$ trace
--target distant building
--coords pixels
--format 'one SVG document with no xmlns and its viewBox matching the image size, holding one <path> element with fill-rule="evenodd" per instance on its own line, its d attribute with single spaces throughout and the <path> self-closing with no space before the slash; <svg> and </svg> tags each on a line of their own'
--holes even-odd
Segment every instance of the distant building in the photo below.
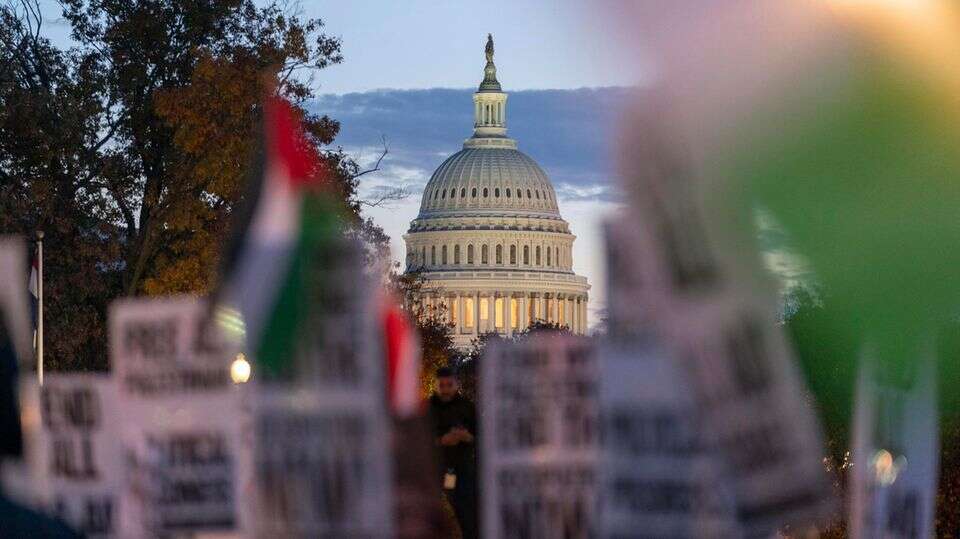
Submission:
<svg viewBox="0 0 960 539">
<path fill-rule="evenodd" d="M 548 177 L 532 158 L 517 150 L 517 142 L 506 135 L 506 93 L 501 90 L 493 60 L 493 41 L 488 35 L 485 76 L 474 96 L 474 134 L 463 143 L 463 149 L 449 157 L 437 168 L 425 188 L 418 215 L 405 236 L 407 272 L 418 272 L 426 280 L 423 301 L 427 306 L 446 305 L 448 318 L 455 323 L 455 343 L 465 347 L 476 335 L 494 331 L 507 335 L 524 329 L 537 320 L 568 326 L 576 334 L 586 333 L 589 283 L 572 271 L 572 248 L 575 237 L 559 213 L 555 192 Z"/>
</svg>

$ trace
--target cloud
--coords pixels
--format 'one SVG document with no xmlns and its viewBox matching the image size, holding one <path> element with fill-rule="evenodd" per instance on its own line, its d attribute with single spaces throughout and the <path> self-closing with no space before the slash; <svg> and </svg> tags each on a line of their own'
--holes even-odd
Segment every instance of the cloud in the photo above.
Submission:
<svg viewBox="0 0 960 539">
<path fill-rule="evenodd" d="M 327 114 L 341 122 L 342 130 L 336 141 L 364 167 L 372 166 L 382 150 L 379 138 L 386 137 L 389 153 L 373 185 L 361 189 L 403 188 L 418 196 L 434 169 L 448 156 L 460 149 L 463 140 L 472 134 L 472 89 L 427 89 L 423 90 L 381 90 L 369 92 L 319 96 L 311 106 L 315 112 Z M 536 160 L 552 179 L 560 201 L 592 200 L 605 202 L 614 199 L 613 163 L 609 148 L 615 147 L 612 135 L 620 109 L 634 92 L 629 88 L 598 88 L 570 90 L 533 90 L 510 92 L 507 111 L 509 135 L 518 140 L 520 149 Z"/>
</svg>

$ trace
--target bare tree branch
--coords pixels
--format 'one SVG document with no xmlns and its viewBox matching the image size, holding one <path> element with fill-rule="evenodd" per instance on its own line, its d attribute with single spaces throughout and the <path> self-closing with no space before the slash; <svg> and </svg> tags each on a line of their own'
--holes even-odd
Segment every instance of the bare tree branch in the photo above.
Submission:
<svg viewBox="0 0 960 539">
<path fill-rule="evenodd" d="M 380 155 L 372 168 L 358 172 L 353 177 L 353 179 L 359 178 L 361 176 L 381 170 L 380 169 L 381 163 L 388 153 L 389 151 L 385 135 L 381 134 L 381 142 L 383 149 Z"/>
<path fill-rule="evenodd" d="M 361 206 L 368 207 L 377 207 L 386 206 L 388 202 L 403 200 L 409 196 L 409 192 L 402 188 L 394 188 L 380 195 L 373 199 L 359 199 L 358 201 Z"/>
</svg>

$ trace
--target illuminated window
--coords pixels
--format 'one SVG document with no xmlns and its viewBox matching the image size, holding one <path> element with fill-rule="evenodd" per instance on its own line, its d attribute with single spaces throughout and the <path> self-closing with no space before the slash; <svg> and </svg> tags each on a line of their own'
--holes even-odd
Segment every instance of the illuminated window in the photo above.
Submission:
<svg viewBox="0 0 960 539">
<path fill-rule="evenodd" d="M 504 326 L 504 303 L 503 298 L 496 298 L 494 308 L 495 306 L 495 327 L 501 330 Z"/>
<path fill-rule="evenodd" d="M 472 297 L 468 297 L 463 299 L 464 305 L 463 326 L 467 328 L 474 328 L 474 301 Z"/>
<path fill-rule="evenodd" d="M 527 317 L 528 321 L 532 321 L 537 318 L 535 310 L 535 303 L 536 303 L 535 299 L 528 298 L 527 309 Z"/>
<path fill-rule="evenodd" d="M 453 297 L 450 303 L 450 320 L 452 324 L 456 325 L 458 321 L 459 317 L 459 301 L 457 297 Z"/>
<path fill-rule="evenodd" d="M 487 321 L 489 318 L 489 303 L 488 298 L 482 297 L 479 304 L 480 310 L 480 321 Z"/>
<path fill-rule="evenodd" d="M 517 330 L 519 323 L 519 301 L 515 298 L 511 298 L 511 327 Z"/>
<path fill-rule="evenodd" d="M 558 324 L 564 325 L 565 321 L 566 310 L 566 306 L 567 300 L 559 300 L 558 303 Z"/>
</svg>

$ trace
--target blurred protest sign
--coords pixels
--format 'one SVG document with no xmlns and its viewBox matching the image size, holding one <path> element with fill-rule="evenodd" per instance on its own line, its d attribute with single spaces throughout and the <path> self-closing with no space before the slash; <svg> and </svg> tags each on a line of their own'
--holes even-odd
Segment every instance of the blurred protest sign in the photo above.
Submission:
<svg viewBox="0 0 960 539">
<path fill-rule="evenodd" d="M 589 340 L 571 337 L 534 336 L 521 343 L 494 343 L 481 362 L 481 440 L 482 456 L 483 528 L 485 536 L 494 538 L 531 536 L 585 538 L 595 534 L 596 466 L 599 432 L 596 355 Z"/>
<path fill-rule="evenodd" d="M 831 516 L 831 493 L 821 461 L 823 449 L 812 409 L 805 401 L 799 375 L 774 314 L 775 306 L 770 283 L 762 272 L 753 242 L 722 221 L 708 220 L 702 191 L 697 189 L 699 172 L 682 139 L 657 106 L 661 97 L 653 95 L 631 120 L 621 170 L 635 211 L 630 213 L 633 232 L 624 232 L 640 251 L 632 257 L 639 284 L 632 299 L 656 315 L 645 318 L 685 369 L 697 403 L 707 443 L 720 451 L 736 502 L 737 517 L 744 534 L 750 537 L 766 536 L 786 526 L 812 526 Z"/>
<path fill-rule="evenodd" d="M 735 506 L 730 485 L 722 483 L 722 460 L 718 452 L 705 443 L 698 412 L 685 379 L 676 360 L 651 338 L 645 341 L 606 343 L 599 348 L 600 364 L 600 414 L 602 418 L 603 432 L 599 463 L 598 497 L 601 501 L 598 521 L 599 537 L 623 537 L 640 530 L 653 537 L 740 537 L 735 516 Z"/>
<path fill-rule="evenodd" d="M 208 310 L 205 301 L 190 296 L 116 301 L 110 309 L 111 362 L 118 385 L 118 402 L 123 411 L 120 417 L 121 435 L 129 466 L 120 517 L 121 536 L 148 536 L 238 530 L 241 526 L 241 514 L 238 510 L 238 481 L 244 472 L 239 469 L 243 460 L 239 438 L 241 421 L 238 392 L 229 378 L 230 353 L 215 333 L 206 331 Z"/>
<path fill-rule="evenodd" d="M 936 364 L 931 354 L 927 353 L 914 362 L 908 379 L 897 379 L 881 366 L 874 355 L 865 354 L 861 362 L 861 370 L 858 382 L 854 429 L 852 483 L 852 500 L 849 526 L 853 538 L 880 537 L 894 539 L 933 537 L 939 451 L 935 378 Z"/>
<path fill-rule="evenodd" d="M 118 537 L 117 517 L 119 513 L 119 500 L 124 474 L 122 447 L 120 443 L 118 420 L 121 412 L 118 406 L 113 380 L 107 374 L 49 373 L 39 391 L 40 428 L 37 437 L 38 475 L 37 480 L 40 500 L 53 513 L 89 538 Z"/>
<path fill-rule="evenodd" d="M 254 371 L 255 499 L 255 536 L 260 537 L 296 536 L 305 537 L 385 537 L 391 535 L 392 505 L 391 440 L 384 373 L 386 369 L 376 293 L 364 273 L 359 245 L 340 234 L 333 234 L 307 256 L 310 268 L 305 289 L 307 310 L 294 334 L 293 355 L 276 371 L 284 375 L 259 379 Z"/>
<path fill-rule="evenodd" d="M 599 346 L 599 403 L 603 434 L 599 462 L 598 497 L 600 501 L 598 527 L 600 537 L 624 537 L 643 529 L 646 535 L 658 537 L 739 537 L 731 486 L 722 482 L 723 461 L 716 447 L 709 446 L 687 373 L 653 330 L 648 306 L 635 301 L 641 285 L 637 270 L 640 250 L 630 223 L 621 219 L 607 223 L 605 228 L 608 280 L 608 335 Z"/>
</svg>

